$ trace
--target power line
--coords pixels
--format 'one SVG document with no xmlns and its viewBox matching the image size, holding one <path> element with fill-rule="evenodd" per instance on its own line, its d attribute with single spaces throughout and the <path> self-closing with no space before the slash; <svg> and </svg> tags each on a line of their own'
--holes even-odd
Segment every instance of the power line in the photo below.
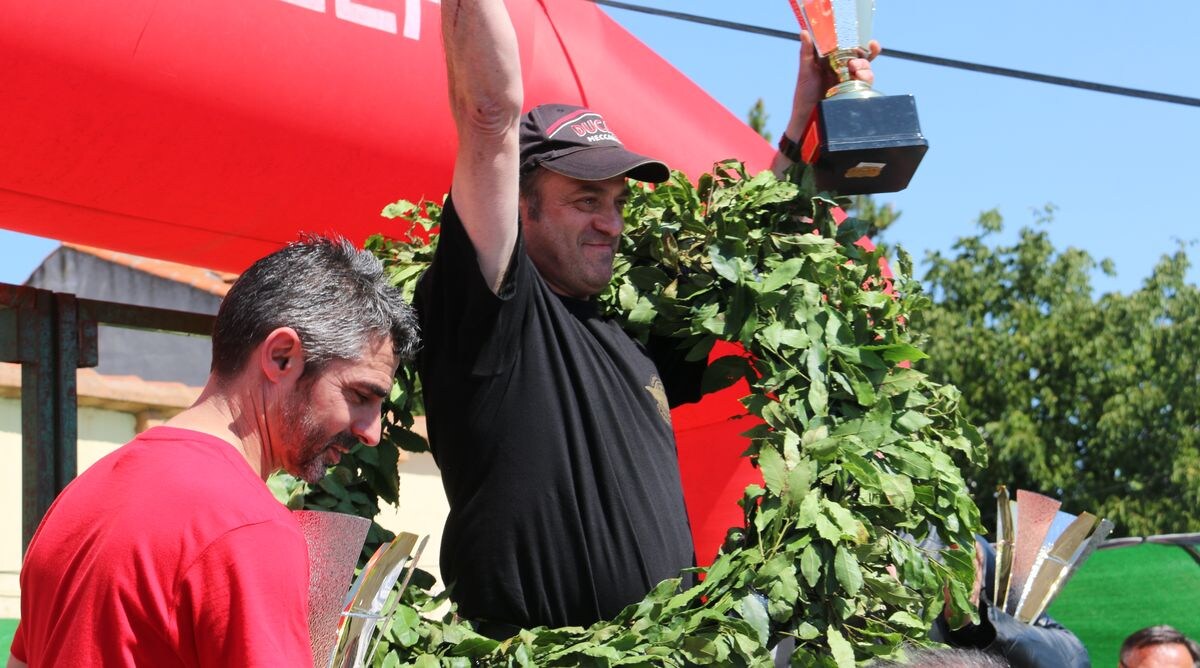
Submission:
<svg viewBox="0 0 1200 668">
<path fill-rule="evenodd" d="M 1200 107 L 1200 98 L 1129 88 L 1019 70 L 980 64 L 959 60 L 919 54 L 889 48 L 881 55 L 899 59 L 1050 84 L 1111 94 L 1190 106 Z M 679 12 L 647 7 L 614 0 L 587 0 L 596 4 L 620 9 L 722 28 L 794 41 L 800 41 L 795 31 L 786 31 Z"/>
</svg>

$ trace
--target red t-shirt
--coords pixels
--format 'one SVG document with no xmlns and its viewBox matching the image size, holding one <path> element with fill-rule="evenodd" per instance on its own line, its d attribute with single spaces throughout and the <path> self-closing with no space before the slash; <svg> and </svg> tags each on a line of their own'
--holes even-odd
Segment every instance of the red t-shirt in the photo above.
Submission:
<svg viewBox="0 0 1200 668">
<path fill-rule="evenodd" d="M 11 648 L 14 657 L 33 666 L 311 666 L 307 613 L 308 563 L 306 543 L 294 518 L 272 495 L 234 446 L 212 436 L 184 429 L 157 426 L 92 465 L 57 498 L 33 537 L 21 571 L 21 618 Z"/>
</svg>

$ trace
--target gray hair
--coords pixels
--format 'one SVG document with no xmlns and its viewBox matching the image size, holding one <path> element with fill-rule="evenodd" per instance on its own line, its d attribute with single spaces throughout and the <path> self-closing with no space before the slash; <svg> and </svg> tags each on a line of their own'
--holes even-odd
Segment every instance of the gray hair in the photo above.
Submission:
<svg viewBox="0 0 1200 668">
<path fill-rule="evenodd" d="M 871 664 L 872 668 L 896 668 L 900 667 L 915 668 L 1009 668 L 1008 662 L 1001 657 L 974 649 L 948 648 L 906 648 L 907 661 L 903 662 L 882 661 Z"/>
<path fill-rule="evenodd" d="M 305 355 L 305 377 L 319 372 L 333 360 L 351 360 L 360 356 L 372 337 L 390 337 L 394 353 L 400 362 L 412 359 L 419 344 L 417 320 L 412 308 L 403 301 L 400 291 L 388 282 L 382 264 L 370 252 L 359 250 L 343 237 L 308 236 L 257 261 L 236 280 L 219 308 L 212 337 L 212 370 L 219 378 L 228 379 L 240 373 L 252 351 L 276 328 L 289 327 L 298 333 Z"/>
</svg>

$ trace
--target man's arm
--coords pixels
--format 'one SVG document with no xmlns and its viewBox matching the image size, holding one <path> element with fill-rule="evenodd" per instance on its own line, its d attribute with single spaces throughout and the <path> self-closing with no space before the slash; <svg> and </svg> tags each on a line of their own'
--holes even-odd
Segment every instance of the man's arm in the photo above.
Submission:
<svg viewBox="0 0 1200 668">
<path fill-rule="evenodd" d="M 812 113 L 816 106 L 824 97 L 827 90 L 837 83 L 832 70 L 816 51 L 810 33 L 806 30 L 800 30 L 800 64 L 794 91 L 792 112 L 784 134 L 794 142 L 800 142 Z M 879 42 L 872 40 L 865 57 L 850 60 L 849 69 L 853 78 L 872 85 L 874 76 L 869 63 L 882 51 Z M 777 151 L 771 165 L 772 171 L 780 177 L 795 163 L 788 157 Z"/>
<path fill-rule="evenodd" d="M 454 205 L 475 249 L 482 275 L 493 292 L 498 292 L 517 239 L 519 143 L 518 131 L 523 95 L 516 35 L 502 0 L 443 0 L 441 4 L 443 37 L 449 86 L 450 105 L 459 138 L 452 183 Z"/>
<path fill-rule="evenodd" d="M 23 662 L 18 660 L 10 654 L 7 664 L 7 668 L 27 668 L 27 664 Z"/>
</svg>

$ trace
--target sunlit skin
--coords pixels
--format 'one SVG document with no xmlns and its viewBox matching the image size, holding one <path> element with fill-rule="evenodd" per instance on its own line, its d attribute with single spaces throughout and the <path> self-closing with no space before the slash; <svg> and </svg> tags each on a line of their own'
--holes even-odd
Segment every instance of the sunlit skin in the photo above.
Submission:
<svg viewBox="0 0 1200 668">
<path fill-rule="evenodd" d="M 280 468 L 311 483 L 323 477 L 327 467 L 336 465 L 344 454 L 360 442 L 368 446 L 376 446 L 380 439 L 382 402 L 389 392 L 396 367 L 396 363 L 390 340 L 381 336 L 367 345 L 361 357 L 355 360 L 336 360 L 327 365 L 317 376 L 299 380 L 278 413 L 280 420 L 274 432 L 280 436 L 273 448 L 275 460 L 271 468 Z"/>
<path fill-rule="evenodd" d="M 1194 662 L 1186 646 L 1179 643 L 1163 643 L 1134 648 L 1124 653 L 1119 664 L 1119 668 L 1193 668 Z"/>
<path fill-rule="evenodd" d="M 535 218 L 531 216 L 526 201 L 521 202 L 521 219 L 527 253 L 551 289 L 559 295 L 585 300 L 601 292 L 611 279 L 615 254 L 624 224 L 622 214 L 628 195 L 625 177 L 619 176 L 601 181 L 583 181 L 547 171 L 537 184 L 541 195 L 540 215 Z"/>
</svg>

